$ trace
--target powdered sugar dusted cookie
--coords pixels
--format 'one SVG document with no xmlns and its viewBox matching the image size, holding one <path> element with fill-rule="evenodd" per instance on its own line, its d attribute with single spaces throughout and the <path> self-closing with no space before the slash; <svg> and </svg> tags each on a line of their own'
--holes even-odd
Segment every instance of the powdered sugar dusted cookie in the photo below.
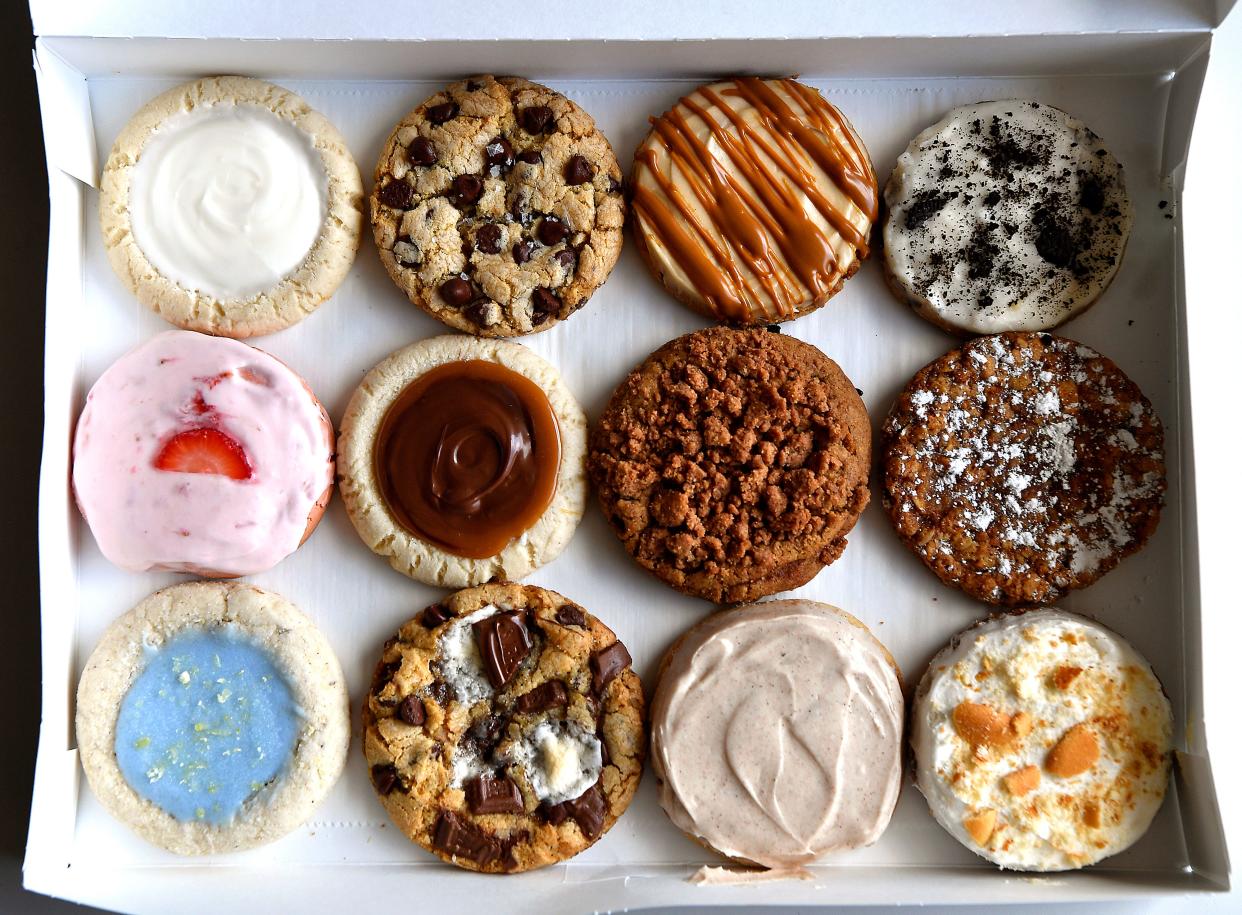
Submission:
<svg viewBox="0 0 1242 915">
<path fill-rule="evenodd" d="M 1163 801 L 1171 768 L 1172 709 L 1149 663 L 1125 639 L 1086 618 L 1051 608 L 993 617 L 958 635 L 934 658 L 917 691 L 911 721 L 918 785 L 937 821 L 964 846 L 1006 869 L 1056 871 L 1083 867 L 1126 849 L 1144 834 Z"/>
<path fill-rule="evenodd" d="M 1087 125 L 1056 108 L 1028 100 L 1003 100 L 960 107 L 918 135 L 899 158 L 885 189 L 887 212 L 883 228 L 885 274 L 891 289 L 920 315 L 949 330 L 968 334 L 1051 329 L 1080 313 L 1097 300 L 1118 270 L 1130 231 L 1132 210 L 1121 166 Z"/>
<path fill-rule="evenodd" d="M 1157 527 L 1166 484 L 1162 425 L 1145 395 L 1114 363 L 1087 346 L 1048 334 L 1009 333 L 975 339 L 923 368 L 899 396 L 883 427 L 883 502 L 899 536 L 945 582 L 991 604 L 1049 603 L 1071 589 L 1089 585 L 1143 545 Z"/>
</svg>

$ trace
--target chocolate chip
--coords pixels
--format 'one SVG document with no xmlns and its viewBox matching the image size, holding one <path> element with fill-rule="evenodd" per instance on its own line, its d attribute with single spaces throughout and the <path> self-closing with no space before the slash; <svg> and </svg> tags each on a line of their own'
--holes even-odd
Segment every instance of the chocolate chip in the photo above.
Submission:
<svg viewBox="0 0 1242 915">
<path fill-rule="evenodd" d="M 477 91 L 482 88 L 482 84 L 473 80 L 467 81 L 466 90 L 472 92 Z"/>
<path fill-rule="evenodd" d="M 490 326 L 489 317 L 491 303 L 488 301 L 480 301 L 472 304 L 463 309 L 463 314 L 466 318 L 477 326 L 482 327 Z"/>
<path fill-rule="evenodd" d="M 426 166 L 434 164 L 438 161 L 438 154 L 434 143 L 429 139 L 422 137 L 418 137 L 409 145 L 408 154 L 409 160 L 413 165 Z"/>
<path fill-rule="evenodd" d="M 531 651 L 532 642 L 525 620 L 526 614 L 522 611 L 508 611 L 498 613 L 474 623 L 472 628 L 489 682 L 494 689 L 502 689 L 512 677 L 521 663 Z"/>
<path fill-rule="evenodd" d="M 391 662 L 378 664 L 373 676 L 371 691 L 374 693 L 379 693 L 388 685 L 392 678 L 401 666 L 401 660 L 396 660 Z"/>
<path fill-rule="evenodd" d="M 591 181 L 595 173 L 595 169 L 583 155 L 574 155 L 567 161 L 563 172 L 566 183 L 571 186 L 580 185 Z"/>
<path fill-rule="evenodd" d="M 481 179 L 474 175 L 462 175 L 453 179 L 450 190 L 449 196 L 458 207 L 475 203 L 482 195 L 484 187 Z"/>
<path fill-rule="evenodd" d="M 618 640 L 611 645 L 592 654 L 589 662 L 592 672 L 592 687 L 594 692 L 601 695 L 611 681 L 626 668 L 632 664 L 632 659 L 622 642 Z"/>
<path fill-rule="evenodd" d="M 530 165 L 539 164 L 542 162 L 542 153 L 538 150 L 527 150 L 520 153 L 516 156 L 517 161 Z"/>
<path fill-rule="evenodd" d="M 397 717 L 406 724 L 413 726 L 421 726 L 426 721 L 426 713 L 424 704 L 421 698 L 411 695 L 402 700 L 397 710 Z"/>
<path fill-rule="evenodd" d="M 505 719 L 495 714 L 482 717 L 469 728 L 462 739 L 462 743 L 472 747 L 478 756 L 487 757 L 498 741 L 505 726 Z"/>
<path fill-rule="evenodd" d="M 511 145 L 505 138 L 497 137 L 487 144 L 484 151 L 486 164 L 490 174 L 494 176 L 508 171 L 514 163 L 514 153 Z"/>
<path fill-rule="evenodd" d="M 608 191 L 611 193 L 620 193 L 623 189 L 623 184 L 622 180 L 610 176 L 608 180 Z"/>
<path fill-rule="evenodd" d="M 380 765 L 372 767 L 370 775 L 374 786 L 378 793 L 382 795 L 389 795 L 397 785 L 399 780 L 395 766 L 391 765 Z"/>
<path fill-rule="evenodd" d="M 780 333 L 782 332 L 781 328 L 779 324 L 774 323 L 766 325 L 766 330 L 773 333 Z"/>
<path fill-rule="evenodd" d="M 426 691 L 429 697 L 442 707 L 447 707 L 450 697 L 450 689 L 447 683 L 441 680 L 435 680 L 427 687 Z"/>
<path fill-rule="evenodd" d="M 553 259 L 563 267 L 568 272 L 572 272 L 575 266 L 577 259 L 576 252 L 567 248 L 557 253 Z"/>
<path fill-rule="evenodd" d="M 463 277 L 459 276 L 449 279 L 439 286 L 439 291 L 441 296 L 446 303 L 455 307 L 459 307 L 473 300 L 475 296 L 475 290 L 473 284 Z"/>
<path fill-rule="evenodd" d="M 418 614 L 416 621 L 422 626 L 427 629 L 434 629 L 442 623 L 452 618 L 452 615 L 444 605 L 437 603 L 427 607 Z"/>
<path fill-rule="evenodd" d="M 528 239 L 517 242 L 513 247 L 512 252 L 515 263 L 519 265 L 526 263 L 530 258 L 535 248 L 535 243 Z"/>
<path fill-rule="evenodd" d="M 463 858 L 482 868 L 494 861 L 500 854 L 500 842 L 496 838 L 455 812 L 449 811 L 442 811 L 437 821 L 432 840 L 435 848 L 452 858 Z"/>
<path fill-rule="evenodd" d="M 549 680 L 519 697 L 516 702 L 517 709 L 524 713 L 538 713 L 554 707 L 564 707 L 568 705 L 569 697 L 564 683 L 559 680 Z"/>
<path fill-rule="evenodd" d="M 545 216 L 541 221 L 536 231 L 536 236 L 541 243 L 550 247 L 555 245 L 564 240 L 571 230 L 567 225 L 554 216 Z"/>
<path fill-rule="evenodd" d="M 555 616 L 555 621 L 564 626 L 570 627 L 586 628 L 587 624 L 585 613 L 581 608 L 574 606 L 566 606 L 559 609 Z"/>
<path fill-rule="evenodd" d="M 501 249 L 502 231 L 498 225 L 488 223 L 481 226 L 476 233 L 475 242 L 479 251 L 489 254 L 498 254 Z"/>
<path fill-rule="evenodd" d="M 561 303 L 554 293 L 544 287 L 538 287 L 532 293 L 531 300 L 533 305 L 532 322 L 533 326 L 539 326 L 546 322 L 550 316 L 560 313 Z"/>
<path fill-rule="evenodd" d="M 494 778 L 488 775 L 481 775 L 465 783 L 466 799 L 472 813 L 479 815 L 502 813 L 524 813 L 524 804 L 519 787 L 512 779 L 505 777 Z"/>
<path fill-rule="evenodd" d="M 459 109 L 456 103 L 450 101 L 429 107 L 426 111 L 426 117 L 433 124 L 442 124 L 456 117 Z"/>
<path fill-rule="evenodd" d="M 544 106 L 532 106 L 524 109 L 520 115 L 520 121 L 524 130 L 533 135 L 537 135 L 547 132 L 553 123 L 553 113 L 550 107 Z"/>
<path fill-rule="evenodd" d="M 393 180 L 381 187 L 379 194 L 379 199 L 382 204 L 394 209 L 408 209 L 413 201 L 413 190 L 405 181 Z"/>
</svg>

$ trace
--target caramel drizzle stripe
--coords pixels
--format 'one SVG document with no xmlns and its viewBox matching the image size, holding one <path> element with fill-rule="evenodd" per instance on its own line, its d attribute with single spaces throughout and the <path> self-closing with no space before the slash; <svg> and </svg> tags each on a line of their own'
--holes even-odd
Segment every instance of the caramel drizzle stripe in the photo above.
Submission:
<svg viewBox="0 0 1242 915">
<path fill-rule="evenodd" d="M 827 101 L 818 91 L 795 80 L 786 80 L 786 85 L 793 93 L 808 116 L 813 118 L 818 117 L 827 132 L 831 133 L 833 128 L 846 139 L 852 153 L 850 166 L 855 175 L 864 194 L 865 199 L 861 202 L 851 197 L 873 224 L 878 217 L 878 193 L 872 191 L 874 176 L 869 156 L 856 133 L 837 108 Z"/>
</svg>

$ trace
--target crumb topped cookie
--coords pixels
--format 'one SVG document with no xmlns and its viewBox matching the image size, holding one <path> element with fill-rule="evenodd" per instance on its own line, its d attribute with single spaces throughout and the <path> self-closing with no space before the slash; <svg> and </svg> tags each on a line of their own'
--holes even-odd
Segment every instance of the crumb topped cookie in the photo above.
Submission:
<svg viewBox="0 0 1242 915">
<path fill-rule="evenodd" d="M 632 557 L 644 568 L 678 590 L 719 603 L 737 603 L 800 586 L 841 555 L 847 534 L 869 500 L 870 424 L 858 391 L 835 363 L 812 345 L 777 332 L 716 327 L 685 335 L 658 349 L 618 386 L 591 435 L 588 469 L 606 517 Z"/>
<path fill-rule="evenodd" d="M 393 281 L 417 306 L 452 328 L 483 336 L 506 337 L 548 329 L 584 305 L 613 269 L 621 250 L 624 209 L 620 169 L 612 149 L 587 113 L 556 91 L 524 79 L 482 75 L 449 85 L 412 111 L 393 130 L 377 164 L 371 200 L 371 220 L 380 257 Z"/>
<path fill-rule="evenodd" d="M 645 752 L 643 693 L 628 652 L 612 631 L 575 603 L 546 589 L 509 583 L 495 583 L 460 591 L 420 612 L 386 644 L 363 709 L 364 748 L 374 789 L 394 822 L 412 841 L 461 868 L 492 873 L 515 873 L 563 861 L 595 843 L 624 812 L 637 788 Z"/>
<path fill-rule="evenodd" d="M 900 157 L 885 188 L 886 215 L 883 230 L 885 275 L 894 293 L 925 318 L 949 330 L 966 334 L 1045 330 L 1060 325 L 1092 305 L 1110 283 L 1120 264 L 1133 218 L 1122 167 L 1087 125 L 1057 108 L 1029 100 L 1001 100 L 960 107 L 918 135 Z"/>
<path fill-rule="evenodd" d="M 883 427 L 883 503 L 899 536 L 941 580 L 987 603 L 1014 605 L 1051 602 L 1069 590 L 1090 585 L 1125 557 L 1141 549 L 1157 526 L 1166 486 L 1163 428 L 1148 399 L 1113 362 L 1085 345 L 1050 334 L 1014 333 L 977 338 L 923 368 L 899 395 Z"/>
<path fill-rule="evenodd" d="M 1033 871 L 1058 871 L 1083 867 L 1126 849 L 1144 834 L 1165 796 L 1172 755 L 1172 710 L 1151 665 L 1123 638 L 1088 619 L 1053 608 L 995 616 L 959 634 L 935 657 L 919 686 L 911 716 L 918 785 L 937 821 L 964 846 L 1004 868 Z"/>
</svg>

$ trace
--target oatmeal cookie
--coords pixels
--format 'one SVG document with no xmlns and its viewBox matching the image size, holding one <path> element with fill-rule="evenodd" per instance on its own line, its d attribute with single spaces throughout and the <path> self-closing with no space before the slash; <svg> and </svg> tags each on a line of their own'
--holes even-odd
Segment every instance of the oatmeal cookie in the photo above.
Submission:
<svg viewBox="0 0 1242 915">
<path fill-rule="evenodd" d="M 450 327 L 482 336 L 505 337 L 545 330 L 581 308 L 610 273 L 621 251 L 624 208 L 620 170 L 611 147 L 585 111 L 552 89 L 517 77 L 478 76 L 447 86 L 408 114 L 393 130 L 376 167 L 370 214 L 379 255 L 393 281 L 415 304 Z"/>
<path fill-rule="evenodd" d="M 869 500 L 870 424 L 859 394 L 837 364 L 812 345 L 772 331 L 715 327 L 685 335 L 661 347 L 633 371 L 615 391 L 590 439 L 588 469 L 605 515 L 634 560 L 676 590 L 719 603 L 737 603 L 800 586 L 843 553 L 847 535 Z"/>
<path fill-rule="evenodd" d="M 421 612 L 386 643 L 363 708 L 364 748 L 373 786 L 392 820 L 413 842 L 465 870 L 513 874 L 570 858 L 598 840 L 624 812 L 638 787 L 645 751 L 643 690 L 624 646 L 607 627 L 572 601 L 546 589 L 510 583 L 494 583 L 458 592 Z"/>
<path fill-rule="evenodd" d="M 941 580 L 985 602 L 1010 606 L 1051 602 L 1070 589 L 1086 587 L 1144 545 L 1157 526 L 1166 486 L 1162 424 L 1145 395 L 1113 362 L 1087 346 L 1049 334 L 1013 332 L 975 339 L 923 368 L 899 395 L 883 427 L 883 503 L 899 536 Z"/>
</svg>

